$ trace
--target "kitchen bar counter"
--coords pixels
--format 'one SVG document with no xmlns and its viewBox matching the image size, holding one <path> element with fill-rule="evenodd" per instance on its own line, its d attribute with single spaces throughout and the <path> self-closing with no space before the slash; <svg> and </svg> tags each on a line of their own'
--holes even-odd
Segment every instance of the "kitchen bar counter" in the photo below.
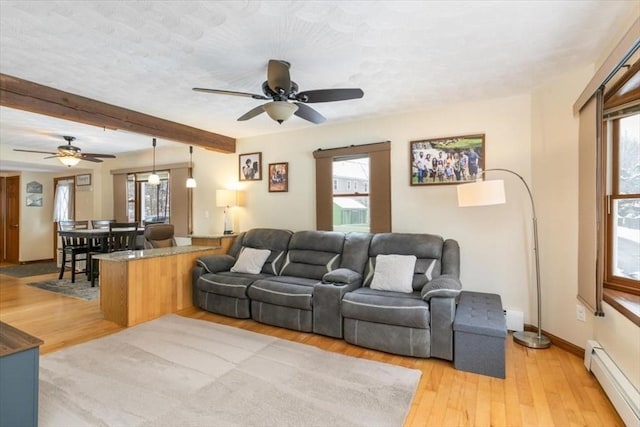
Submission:
<svg viewBox="0 0 640 427">
<path fill-rule="evenodd" d="M 199 257 L 221 253 L 222 248 L 195 246 L 179 246 L 173 247 L 95 255 L 100 262 L 100 303 L 104 318 L 124 326 L 132 326 L 192 306 L 192 268 Z"/>
</svg>

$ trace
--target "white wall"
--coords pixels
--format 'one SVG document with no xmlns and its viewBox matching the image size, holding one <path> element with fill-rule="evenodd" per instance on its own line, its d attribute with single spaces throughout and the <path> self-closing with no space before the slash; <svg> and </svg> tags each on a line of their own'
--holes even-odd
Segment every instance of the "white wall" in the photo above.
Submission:
<svg viewBox="0 0 640 427">
<path fill-rule="evenodd" d="M 20 175 L 20 217 L 19 260 L 22 262 L 53 258 L 53 202 L 54 198 L 53 179 L 51 173 L 22 172 Z M 26 184 L 33 181 L 39 182 L 43 187 L 42 199 L 43 199 L 42 207 L 30 206 L 26 206 Z"/>
<path fill-rule="evenodd" d="M 204 234 L 221 232 L 223 223 L 222 208 L 215 208 L 215 189 L 238 186 L 247 192 L 246 207 L 233 209 L 237 230 L 246 230 L 255 227 L 287 228 L 293 230 L 315 229 L 315 172 L 314 149 L 391 140 L 392 204 L 392 231 L 433 233 L 458 240 L 462 249 L 462 279 L 466 289 L 500 293 L 506 307 L 526 312 L 526 322 L 532 322 L 529 298 L 527 290 L 533 282 L 530 210 L 526 193 L 512 177 L 495 175 L 506 180 L 510 203 L 501 206 L 482 208 L 457 208 L 455 186 L 413 187 L 409 185 L 409 141 L 418 139 L 480 133 L 486 133 L 486 166 L 511 168 L 530 180 L 531 114 L 529 95 L 456 105 L 439 109 L 374 119 L 353 123 L 327 124 L 297 131 L 237 140 L 237 154 L 224 155 L 205 151 L 194 153 L 195 171 L 198 187 L 194 192 L 195 232 Z M 269 162 L 289 162 L 290 176 L 289 193 L 268 193 L 267 180 L 238 183 L 238 153 L 262 152 L 263 174 Z"/>
<path fill-rule="evenodd" d="M 537 204 L 539 223 L 542 294 L 543 329 L 584 348 L 587 340 L 593 338 L 594 316 L 588 314 L 586 322 L 577 321 L 576 316 L 578 227 L 578 118 L 573 116 L 572 106 L 593 74 L 593 67 L 584 67 L 558 78 L 535 91 L 532 96 L 532 159 L 535 194 Z"/>
</svg>

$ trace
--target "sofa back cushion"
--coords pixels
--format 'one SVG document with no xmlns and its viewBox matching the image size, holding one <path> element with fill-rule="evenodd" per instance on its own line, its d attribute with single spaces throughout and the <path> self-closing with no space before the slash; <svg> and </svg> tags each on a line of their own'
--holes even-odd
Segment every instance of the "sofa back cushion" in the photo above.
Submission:
<svg viewBox="0 0 640 427">
<path fill-rule="evenodd" d="M 341 257 L 345 238 L 345 234 L 340 232 L 320 231 L 300 231 L 294 233 L 290 240 L 285 262 L 280 274 L 284 276 L 293 276 L 321 280 L 324 274 L 341 266 Z"/>
<path fill-rule="evenodd" d="M 267 249 L 271 251 L 271 253 L 262 267 L 261 272 L 265 274 L 277 275 L 281 268 L 284 262 L 286 252 L 293 232 L 287 230 L 277 229 L 255 228 L 239 235 L 228 253 L 237 259 L 242 249 L 242 248 Z"/>
<path fill-rule="evenodd" d="M 377 255 L 388 255 L 392 254 L 403 255 L 416 255 L 416 260 L 412 284 L 414 290 L 419 291 L 430 280 L 441 275 L 443 270 L 443 249 L 444 241 L 442 237 L 436 235 L 426 234 L 394 233 L 379 233 L 372 237 L 369 249 L 369 258 L 365 270 L 364 286 L 370 286 L 375 270 L 375 259 Z M 459 262 L 459 251 L 456 255 L 454 250 L 447 258 L 447 262 Z M 455 270 L 448 267 L 447 271 Z"/>
</svg>

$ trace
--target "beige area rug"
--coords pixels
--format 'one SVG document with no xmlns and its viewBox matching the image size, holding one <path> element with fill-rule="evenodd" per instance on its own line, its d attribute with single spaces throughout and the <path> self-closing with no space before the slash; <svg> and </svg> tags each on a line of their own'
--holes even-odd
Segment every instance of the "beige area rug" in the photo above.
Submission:
<svg viewBox="0 0 640 427">
<path fill-rule="evenodd" d="M 340 355 L 309 346 L 214 323 L 172 315 L 168 315 L 109 336 L 40 357 L 40 381 L 39 426 L 389 426 L 401 426 L 409 410 L 421 373 L 417 370 Z"/>
</svg>

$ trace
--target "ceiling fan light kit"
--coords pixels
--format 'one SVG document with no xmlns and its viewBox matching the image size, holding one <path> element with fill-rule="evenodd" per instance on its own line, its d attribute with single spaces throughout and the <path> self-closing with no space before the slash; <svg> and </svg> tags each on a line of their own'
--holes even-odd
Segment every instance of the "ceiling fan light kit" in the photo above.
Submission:
<svg viewBox="0 0 640 427">
<path fill-rule="evenodd" d="M 68 167 L 71 167 L 77 165 L 81 159 L 74 156 L 60 156 L 58 158 L 61 163 Z"/>
<path fill-rule="evenodd" d="M 194 91 L 227 95 L 247 97 L 260 100 L 270 100 L 272 101 L 254 108 L 236 120 L 241 121 L 246 121 L 266 111 L 271 118 L 281 124 L 293 115 L 316 124 L 324 122 L 326 118 L 306 104 L 311 103 L 331 102 L 362 98 L 364 93 L 360 88 L 337 89 L 326 89 L 298 92 L 298 84 L 290 79 L 290 62 L 272 59 L 268 61 L 267 80 L 262 85 L 263 95 L 250 93 L 225 90 L 201 88 L 193 88 Z"/>
<path fill-rule="evenodd" d="M 264 109 L 271 118 L 281 124 L 292 116 L 299 108 L 297 105 L 283 101 L 275 101 L 262 105 Z"/>
</svg>

